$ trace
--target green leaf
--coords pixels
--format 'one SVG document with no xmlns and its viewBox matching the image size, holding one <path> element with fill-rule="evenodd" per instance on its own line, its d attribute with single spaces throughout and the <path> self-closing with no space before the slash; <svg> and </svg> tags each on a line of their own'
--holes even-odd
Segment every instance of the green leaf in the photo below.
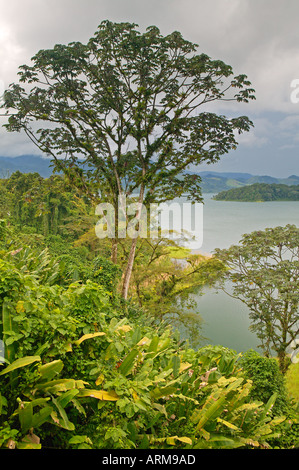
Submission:
<svg viewBox="0 0 299 470">
<path fill-rule="evenodd" d="M 42 380 L 50 380 L 61 372 L 64 366 L 63 362 L 60 360 L 55 360 L 57 361 L 53 361 L 50 363 L 42 365 L 39 367 L 39 371 Z"/>
<path fill-rule="evenodd" d="M 73 431 L 75 428 L 74 424 L 71 422 L 70 422 L 64 409 L 58 399 L 52 398 L 53 403 L 55 404 L 59 412 L 61 418 L 57 418 L 59 419 L 59 425 L 65 429 L 71 431 Z"/>
<path fill-rule="evenodd" d="M 85 410 L 78 400 L 75 398 L 73 398 L 72 401 L 73 406 L 78 410 L 78 412 L 85 416 L 86 416 L 86 414 Z"/>
<path fill-rule="evenodd" d="M 192 445 L 192 440 L 190 438 L 186 437 L 177 437 L 176 435 L 176 439 L 186 444 Z"/>
<path fill-rule="evenodd" d="M 3 407 L 7 406 L 7 399 L 3 396 L 2 396 L 0 392 L 0 414 L 1 416 Z"/>
<path fill-rule="evenodd" d="M 63 408 L 65 408 L 70 401 L 79 393 L 79 391 L 78 389 L 74 389 L 66 392 L 58 398 L 58 401 Z"/>
<path fill-rule="evenodd" d="M 140 327 L 139 326 L 135 328 L 134 329 L 132 337 L 132 343 L 135 344 L 139 342 L 141 340 L 142 336 Z"/>
<path fill-rule="evenodd" d="M 79 345 L 84 341 L 88 339 L 94 338 L 96 337 L 105 336 L 105 333 L 101 332 L 97 332 L 95 333 L 87 334 L 83 336 L 78 340 L 74 342 L 77 345 Z"/>
<path fill-rule="evenodd" d="M 166 349 L 167 349 L 170 344 L 170 338 L 166 338 L 165 340 L 160 343 L 159 344 L 158 352 L 160 353 Z"/>
<path fill-rule="evenodd" d="M 6 301 L 4 299 L 2 307 L 2 313 L 3 335 L 3 339 L 5 344 L 8 339 L 5 333 L 7 331 L 14 331 L 14 328 L 12 322 L 12 316 L 10 310 Z M 13 344 L 8 344 L 6 348 L 6 352 L 5 357 L 9 362 L 12 362 L 15 356 L 15 350 L 14 346 L 11 345 Z"/>
<path fill-rule="evenodd" d="M 177 388 L 172 386 L 166 386 L 168 387 L 160 388 L 156 388 L 151 392 L 151 396 L 155 399 L 158 399 L 162 397 L 170 395 L 176 392 Z"/>
<path fill-rule="evenodd" d="M 209 440 L 212 444 L 213 448 L 226 449 L 234 449 L 243 446 L 243 442 L 238 438 L 235 439 L 224 436 L 218 435 L 213 435 Z"/>
<path fill-rule="evenodd" d="M 149 346 L 147 352 L 149 353 L 158 351 L 157 350 L 158 345 L 159 343 L 159 336 L 155 336 L 152 340 Z"/>
<path fill-rule="evenodd" d="M 33 407 L 31 402 L 27 403 L 20 402 L 19 407 L 18 413 L 22 431 L 25 432 L 31 428 L 32 427 L 33 411 Z"/>
<path fill-rule="evenodd" d="M 40 356 L 29 356 L 22 358 L 15 361 L 0 372 L 0 375 L 3 375 L 11 372 L 19 368 L 21 368 L 31 364 L 35 362 L 41 361 L 41 360 Z"/>
<path fill-rule="evenodd" d="M 266 419 L 267 414 L 269 413 L 274 404 L 276 400 L 278 395 L 276 391 L 270 398 L 264 408 L 260 418 L 261 422 Z"/>
<path fill-rule="evenodd" d="M 230 429 L 235 430 L 237 431 L 239 428 L 233 424 L 225 420 L 218 417 L 217 419 L 217 423 L 218 422 L 224 425 Z"/>
<path fill-rule="evenodd" d="M 284 416 L 279 416 L 281 417 L 276 417 L 273 419 L 272 419 L 270 423 L 271 427 L 274 426 L 278 425 L 285 421 L 286 419 L 286 417 Z"/>
<path fill-rule="evenodd" d="M 7 347 L 12 345 L 12 344 L 16 342 L 24 336 L 23 334 L 19 334 L 13 333 L 14 334 L 10 336 L 10 337 L 5 340 L 5 343 Z"/>
<path fill-rule="evenodd" d="M 41 383 L 37 384 L 35 388 L 39 390 L 43 390 L 48 392 L 49 393 L 55 393 L 68 391 L 68 390 L 77 388 L 76 387 L 76 381 L 73 379 L 57 379 L 59 380 L 55 380 L 44 383 Z"/>
<path fill-rule="evenodd" d="M 172 364 L 174 377 L 177 377 L 179 375 L 180 369 L 180 360 L 179 356 L 176 355 L 172 357 Z"/>
<path fill-rule="evenodd" d="M 126 357 L 122 363 L 119 368 L 119 372 L 125 376 L 129 374 L 133 367 L 134 367 L 135 359 L 139 352 L 137 349 L 133 349 Z"/>
<path fill-rule="evenodd" d="M 199 430 L 204 427 L 204 426 L 209 420 L 214 418 L 215 416 L 221 412 L 225 403 L 225 396 L 221 396 L 223 397 L 218 398 L 215 402 L 204 411 L 203 412 L 202 416 L 201 416 L 197 425 L 197 430 Z"/>
<path fill-rule="evenodd" d="M 83 435 L 84 436 L 77 435 L 75 436 L 74 436 L 69 440 L 69 444 L 80 444 L 84 443 L 88 444 L 92 444 L 92 443 L 88 437 L 89 436 Z"/>
<path fill-rule="evenodd" d="M 165 442 L 169 445 L 170 445 L 174 446 L 178 444 L 176 442 L 177 440 L 185 444 L 192 445 L 192 440 L 189 438 L 184 436 L 182 437 L 174 436 L 170 436 L 168 437 L 162 438 L 158 438 L 152 437 L 151 440 L 153 442 Z"/>
<path fill-rule="evenodd" d="M 166 416 L 166 418 L 168 417 L 165 406 L 158 403 L 155 403 L 151 406 L 154 406 L 152 407 L 158 410 L 158 411 Z"/>
<path fill-rule="evenodd" d="M 45 406 L 38 412 L 33 415 L 32 422 L 32 426 L 33 428 L 37 428 L 46 422 L 49 418 L 53 410 L 54 409 L 50 406 Z"/>
<path fill-rule="evenodd" d="M 114 390 L 110 391 L 109 392 L 104 390 L 94 390 L 84 389 L 79 391 L 78 397 L 90 397 L 105 401 L 116 401 L 120 398 L 119 397 Z"/>
</svg>

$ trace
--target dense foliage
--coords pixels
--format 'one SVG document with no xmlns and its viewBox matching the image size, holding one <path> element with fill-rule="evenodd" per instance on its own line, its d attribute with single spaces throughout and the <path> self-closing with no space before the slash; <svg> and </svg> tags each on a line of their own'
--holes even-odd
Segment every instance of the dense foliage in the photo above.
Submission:
<svg viewBox="0 0 299 470">
<path fill-rule="evenodd" d="M 65 288 L 44 283 L 31 274 L 24 274 L 11 263 L 3 262 L 1 266 L 1 277 L 6 279 L 2 292 L 2 322 L 4 339 L 10 364 L 1 369 L 1 444 L 21 448 L 55 447 L 64 448 L 82 447 L 99 448 L 168 448 L 173 446 L 186 448 L 239 447 L 268 447 L 267 441 L 275 436 L 274 430 L 285 418 L 272 416 L 269 412 L 274 402 L 275 395 L 264 405 L 261 401 L 254 402 L 249 398 L 252 382 L 244 377 L 237 364 L 238 354 L 220 347 L 206 347 L 195 351 L 179 342 L 179 337 L 161 323 L 157 324 L 127 308 L 115 308 L 106 291 L 91 282 L 83 285 L 72 284 Z"/>
<path fill-rule="evenodd" d="M 173 322 L 162 315 L 161 301 L 167 309 L 183 293 L 187 294 L 196 285 L 204 285 L 203 278 L 214 280 L 217 270 L 212 261 L 190 256 L 173 245 L 155 247 L 157 262 L 155 268 L 149 245 L 140 248 L 136 266 L 149 269 L 148 284 L 136 273 L 136 287 L 132 287 L 132 301 L 125 301 L 119 296 L 117 283 L 122 269 L 111 262 L 105 247 L 91 236 L 90 229 L 74 240 L 74 231 L 68 231 L 68 239 L 60 236 L 67 223 L 49 224 L 49 235 L 34 232 L 34 220 L 24 211 L 21 226 L 18 212 L 6 213 L 7 221 L 0 222 L 0 329 L 5 348 L 0 371 L 0 446 L 4 448 L 124 448 L 128 449 L 139 448 L 250 448 L 295 447 L 298 441 L 295 409 L 292 402 L 282 396 L 283 380 L 278 369 L 269 379 L 271 387 L 263 394 L 261 381 L 248 365 L 248 359 L 229 349 L 219 346 L 192 348 L 173 327 Z M 32 200 L 30 210 L 42 201 L 43 186 L 47 181 L 39 180 L 41 194 Z M 169 262 L 175 255 L 177 260 L 189 260 L 181 270 Z M 12 179 L 1 182 L 3 189 Z M 13 181 L 25 178 L 14 174 Z M 34 184 L 34 177 L 25 177 Z M 257 357 L 256 368 L 262 358 Z M 67 195 L 61 194 L 62 201 Z"/>
<path fill-rule="evenodd" d="M 287 385 L 286 377 L 280 372 L 278 361 L 274 358 L 262 356 L 254 350 L 248 350 L 241 358 L 240 364 L 244 371 L 246 378 L 252 380 L 253 385 L 250 392 L 251 397 L 255 400 L 260 400 L 266 403 L 274 393 L 277 397 L 272 409 L 275 415 L 283 415 L 287 418 L 278 426 L 279 436 L 270 441 L 271 446 L 278 447 L 287 448 L 294 444 L 297 448 L 299 445 L 299 423 L 296 417 L 296 403 L 298 412 L 299 405 L 298 396 L 296 397 L 289 392 L 293 388 Z M 292 364 L 288 371 L 288 374 L 294 374 L 294 391 L 299 391 L 298 384 L 298 375 L 296 376 L 296 364 Z"/>
<path fill-rule="evenodd" d="M 220 201 L 229 201 L 252 202 L 277 201 L 299 201 L 299 185 L 272 184 L 260 183 L 255 183 L 237 188 L 233 188 L 226 191 L 223 191 L 214 196 L 214 199 Z"/>
<path fill-rule="evenodd" d="M 0 217 L 5 217 L 12 237 L 19 242 L 10 242 L 7 234 L 7 247 L 12 251 L 21 250 L 14 254 L 14 259 L 29 267 L 42 255 L 43 270 L 48 263 L 47 271 L 52 269 L 52 276 L 58 284 L 67 285 L 71 282 L 93 280 L 103 285 L 113 293 L 119 292 L 122 275 L 125 269 L 130 243 L 124 238 L 119 244 L 118 265 L 110 261 L 111 239 L 98 240 L 95 232 L 96 218 L 94 205 L 83 195 L 72 189 L 65 177 L 55 176 L 45 179 L 36 174 L 23 174 L 17 171 L 7 179 L 0 180 L 1 196 Z M 161 319 L 170 315 L 177 325 L 184 323 L 189 330 L 193 330 L 193 343 L 199 340 L 201 318 L 194 311 L 190 294 L 218 278 L 223 270 L 223 265 L 215 259 L 209 259 L 199 255 L 192 255 L 189 250 L 181 247 L 173 241 L 161 238 L 155 240 L 138 238 L 130 295 L 139 305 Z M 36 250 L 28 252 L 28 245 Z M 60 263 L 53 263 L 52 256 Z"/>
</svg>

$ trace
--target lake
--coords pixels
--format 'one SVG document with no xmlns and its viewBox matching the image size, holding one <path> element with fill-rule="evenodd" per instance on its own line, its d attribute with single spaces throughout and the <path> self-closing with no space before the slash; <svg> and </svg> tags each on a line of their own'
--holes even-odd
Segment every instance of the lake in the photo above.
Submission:
<svg viewBox="0 0 299 470">
<path fill-rule="evenodd" d="M 212 199 L 213 194 L 204 194 L 203 221 L 203 243 L 200 249 L 201 253 L 212 253 L 215 248 L 227 248 L 231 245 L 239 242 L 243 234 L 258 230 L 262 230 L 269 227 L 283 226 L 289 224 L 299 225 L 299 202 L 266 202 L 260 203 L 217 201 Z M 198 312 L 204 320 L 202 333 L 207 339 L 204 344 L 222 345 L 240 352 L 245 351 L 251 348 L 261 352 L 260 348 L 257 348 L 259 341 L 255 334 L 249 331 L 250 322 L 248 314 L 248 309 L 241 301 L 233 299 L 223 292 L 218 293 L 213 289 L 205 289 L 203 296 L 195 296 Z"/>
</svg>

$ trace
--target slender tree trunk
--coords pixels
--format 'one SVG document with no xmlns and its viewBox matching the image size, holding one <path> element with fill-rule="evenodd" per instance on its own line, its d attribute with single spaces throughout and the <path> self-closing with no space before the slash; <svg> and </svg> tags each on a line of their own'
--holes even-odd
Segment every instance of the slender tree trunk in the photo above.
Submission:
<svg viewBox="0 0 299 470">
<path fill-rule="evenodd" d="M 115 232 L 115 236 L 112 240 L 111 257 L 111 261 L 115 264 L 117 264 L 118 256 L 118 226 L 119 222 L 118 215 L 118 208 L 117 204 L 114 204 L 115 224 L 115 229 L 114 227 Z"/>
<path fill-rule="evenodd" d="M 287 344 L 288 322 L 288 303 L 286 300 L 285 304 L 284 313 L 281 318 L 280 321 L 282 333 L 281 338 L 281 347 L 278 351 L 278 354 L 279 366 L 282 373 L 285 374 L 288 368 L 288 358 L 286 352 Z"/>
<path fill-rule="evenodd" d="M 128 296 L 130 281 L 133 269 L 133 267 L 135 256 L 138 237 L 134 237 L 132 241 L 125 273 L 123 278 L 122 293 L 122 297 L 126 300 Z M 136 220 L 139 221 L 141 216 L 143 199 L 144 195 L 144 189 L 143 185 L 141 186 L 139 197 L 139 202 L 138 200 L 139 206 L 136 215 Z"/>
<path fill-rule="evenodd" d="M 126 300 L 128 296 L 128 293 L 133 267 L 135 255 L 137 243 L 137 238 L 134 238 L 132 241 L 131 247 L 129 255 L 126 269 L 123 280 L 122 293 L 122 297 Z"/>
</svg>

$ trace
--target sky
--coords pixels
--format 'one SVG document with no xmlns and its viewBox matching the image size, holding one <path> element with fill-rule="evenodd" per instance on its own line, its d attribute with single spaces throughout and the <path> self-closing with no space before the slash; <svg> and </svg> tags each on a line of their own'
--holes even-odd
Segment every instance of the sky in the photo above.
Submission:
<svg viewBox="0 0 299 470">
<path fill-rule="evenodd" d="M 41 49 L 51 49 L 56 44 L 66 44 L 73 41 L 87 42 L 103 20 L 136 23 L 141 31 L 152 25 L 158 26 L 163 36 L 177 30 L 188 40 L 198 44 L 198 53 L 205 53 L 213 59 L 220 59 L 232 66 L 235 74 L 245 73 L 255 89 L 256 100 L 246 104 L 231 104 L 224 109 L 219 107 L 216 112 L 247 116 L 254 122 L 254 129 L 238 138 L 239 144 L 236 150 L 224 155 L 217 164 L 199 166 L 197 171 L 245 172 L 257 175 L 268 175 L 276 177 L 286 177 L 294 174 L 299 175 L 299 0 L 114 0 L 0 0 L 0 95 L 9 84 L 17 81 L 18 66 L 30 63 L 31 57 Z M 40 154 L 39 150 L 22 134 L 9 133 L 0 127 L 0 156 L 18 156 L 24 154 Z M 0 125 L 6 120 L 1 117 Z"/>
</svg>

